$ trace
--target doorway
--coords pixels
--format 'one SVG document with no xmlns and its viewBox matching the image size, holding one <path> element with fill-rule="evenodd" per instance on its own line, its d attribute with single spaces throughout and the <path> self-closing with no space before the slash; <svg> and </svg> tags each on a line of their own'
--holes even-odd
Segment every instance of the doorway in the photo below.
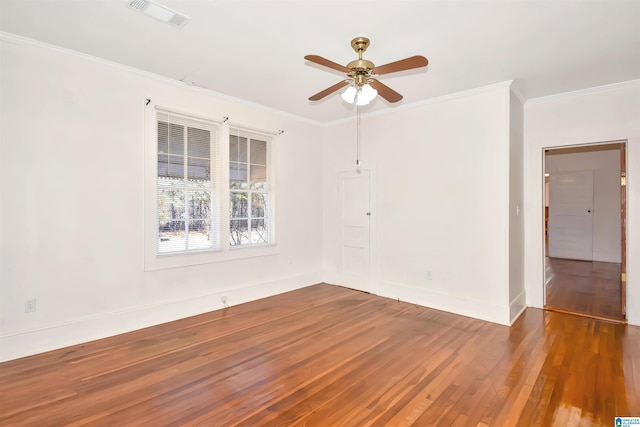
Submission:
<svg viewBox="0 0 640 427">
<path fill-rule="evenodd" d="M 371 175 L 369 170 L 358 169 L 352 172 L 341 172 L 338 177 L 340 201 L 341 227 L 340 258 L 338 273 L 338 284 L 349 288 L 371 293 L 370 285 L 371 275 L 371 199 L 370 195 Z"/>
<path fill-rule="evenodd" d="M 619 321 L 624 321 L 626 308 L 625 264 L 626 254 L 626 189 L 624 179 L 626 168 L 626 153 L 624 140 L 616 142 L 548 149 L 544 151 L 545 209 L 544 215 L 545 267 L 545 308 L 593 317 Z"/>
</svg>

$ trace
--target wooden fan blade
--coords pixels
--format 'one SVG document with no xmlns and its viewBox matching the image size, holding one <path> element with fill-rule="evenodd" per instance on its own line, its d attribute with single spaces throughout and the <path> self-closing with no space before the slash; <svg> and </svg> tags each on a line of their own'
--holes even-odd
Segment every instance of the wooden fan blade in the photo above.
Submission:
<svg viewBox="0 0 640 427">
<path fill-rule="evenodd" d="M 308 55 L 304 57 L 304 59 L 324 66 L 330 68 L 346 73 L 351 73 L 352 70 L 346 67 L 329 60 L 317 55 Z"/>
<path fill-rule="evenodd" d="M 417 55 L 412 57 L 397 61 L 373 68 L 371 71 L 371 73 L 378 75 L 390 73 L 412 69 L 417 68 L 424 67 L 428 65 L 428 61 L 425 57 Z"/>
<path fill-rule="evenodd" d="M 349 84 L 348 80 L 344 80 L 340 82 L 314 95 L 309 98 L 309 100 L 314 101 L 315 101 L 319 100 L 336 91 Z"/>
<path fill-rule="evenodd" d="M 394 103 L 400 101 L 403 97 L 403 96 L 386 85 L 375 79 L 371 79 L 369 83 L 373 88 L 377 90 L 378 94 L 390 103 Z"/>
</svg>

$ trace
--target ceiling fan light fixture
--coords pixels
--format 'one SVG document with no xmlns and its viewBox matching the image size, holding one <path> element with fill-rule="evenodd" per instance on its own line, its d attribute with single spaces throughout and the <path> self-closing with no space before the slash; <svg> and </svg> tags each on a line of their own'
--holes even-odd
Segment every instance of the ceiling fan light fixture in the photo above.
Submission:
<svg viewBox="0 0 640 427">
<path fill-rule="evenodd" d="M 363 106 L 369 104 L 370 102 L 366 97 L 358 96 L 356 98 L 356 105 L 361 106 Z M 361 93 L 357 94 L 360 95 L 360 94 Z"/>
<path fill-rule="evenodd" d="M 368 84 L 366 84 L 358 91 L 356 103 L 361 106 L 366 105 L 376 98 L 378 91 L 372 87 Z"/>
<path fill-rule="evenodd" d="M 347 88 L 341 95 L 342 99 L 346 102 L 350 104 L 354 104 L 361 106 L 369 104 L 377 95 L 377 90 L 372 87 L 368 84 L 366 84 L 360 87 L 354 84 L 350 84 Z"/>
<path fill-rule="evenodd" d="M 358 92 L 354 85 L 351 85 L 347 87 L 347 88 L 341 95 L 342 99 L 346 102 L 350 104 L 353 104 L 355 100 L 357 92 Z"/>
</svg>

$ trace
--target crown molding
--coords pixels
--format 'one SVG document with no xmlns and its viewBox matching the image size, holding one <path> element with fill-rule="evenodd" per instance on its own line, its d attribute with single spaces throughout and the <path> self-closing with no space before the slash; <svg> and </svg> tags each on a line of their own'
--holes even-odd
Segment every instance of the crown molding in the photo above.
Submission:
<svg viewBox="0 0 640 427">
<path fill-rule="evenodd" d="M 634 79 L 636 80 L 631 80 L 593 87 L 589 88 L 566 92 L 530 99 L 526 101 L 526 105 L 558 100 L 599 93 L 612 91 L 613 90 L 618 90 L 635 87 L 640 87 L 640 79 Z"/>
<path fill-rule="evenodd" d="M 409 110 L 429 105 L 437 104 L 486 92 L 492 91 L 503 88 L 508 88 L 512 87 L 513 80 L 510 80 L 453 93 L 440 96 L 399 106 L 386 110 L 380 110 L 369 113 L 361 113 L 361 119 L 388 115 L 401 111 Z M 350 118 L 336 120 L 326 123 L 326 126 L 333 126 L 348 123 L 356 120 L 354 112 L 354 116 Z"/>
</svg>

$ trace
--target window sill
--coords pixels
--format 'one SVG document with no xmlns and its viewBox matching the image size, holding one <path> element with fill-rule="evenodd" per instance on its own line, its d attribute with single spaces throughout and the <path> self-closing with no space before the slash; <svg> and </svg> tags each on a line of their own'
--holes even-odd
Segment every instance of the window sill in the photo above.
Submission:
<svg viewBox="0 0 640 427">
<path fill-rule="evenodd" d="M 190 266 L 244 259 L 276 255 L 279 254 L 279 248 L 276 243 L 257 246 L 231 247 L 227 249 L 223 250 L 199 251 L 186 253 L 166 254 L 159 254 L 145 259 L 145 271 L 149 271 Z"/>
</svg>

